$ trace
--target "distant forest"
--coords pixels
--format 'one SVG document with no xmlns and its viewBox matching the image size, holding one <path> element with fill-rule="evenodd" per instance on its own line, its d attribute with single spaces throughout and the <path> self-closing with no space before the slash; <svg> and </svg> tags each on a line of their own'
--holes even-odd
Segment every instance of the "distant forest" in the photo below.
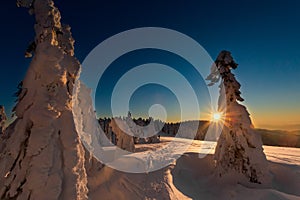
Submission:
<svg viewBox="0 0 300 200">
<path fill-rule="evenodd" d="M 256 129 L 257 132 L 261 134 L 262 140 L 264 145 L 274 146 L 291 147 L 295 147 L 300 148 L 300 131 L 290 131 L 272 130 L 260 129 Z M 203 121 L 188 121 L 179 123 L 164 123 L 159 135 L 172 137 L 176 135 L 181 124 L 186 128 L 195 126 L 195 124 L 199 123 L 198 130 L 194 138 L 194 139 L 199 140 L 204 140 L 207 131 L 210 124 L 210 121 Z M 99 123 L 103 131 L 107 133 L 109 129 L 109 124 L 111 120 L 110 118 L 99 118 Z M 136 124 L 141 126 L 145 126 L 149 124 L 151 119 L 146 119 L 138 118 L 133 120 Z M 160 123 L 163 123 L 162 121 L 156 120 Z"/>
</svg>

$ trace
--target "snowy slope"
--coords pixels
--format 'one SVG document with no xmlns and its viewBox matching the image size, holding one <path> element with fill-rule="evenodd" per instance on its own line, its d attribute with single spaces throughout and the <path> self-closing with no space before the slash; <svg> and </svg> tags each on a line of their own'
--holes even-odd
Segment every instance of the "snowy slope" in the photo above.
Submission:
<svg viewBox="0 0 300 200">
<path fill-rule="evenodd" d="M 194 141 L 185 154 L 171 164 L 157 171 L 146 174 L 134 174 L 117 171 L 106 166 L 91 182 L 93 186 L 90 190 L 89 198 L 92 199 L 153 199 L 249 199 L 300 199 L 300 165 L 298 157 L 300 156 L 300 149 L 264 146 L 265 152 L 269 161 L 268 166 L 272 175 L 272 184 L 269 186 L 263 186 L 256 184 L 248 184 L 236 181 L 236 179 L 230 176 L 220 179 L 214 175 L 214 165 L 213 154 L 216 143 L 212 142 L 198 141 Z M 148 156 L 147 150 L 153 150 L 165 147 L 174 138 L 168 137 L 161 137 L 162 142 L 157 144 L 142 144 L 136 145 L 136 153 L 129 155 L 135 159 L 140 159 Z M 180 151 L 184 144 L 190 142 L 186 139 L 179 139 L 174 152 Z M 209 149 L 210 153 L 204 157 L 203 155 L 199 157 L 199 153 L 207 153 Z M 171 159 L 166 156 L 166 160 Z M 119 160 L 120 164 L 122 164 L 122 160 Z M 159 157 L 163 155 L 156 155 Z"/>
</svg>

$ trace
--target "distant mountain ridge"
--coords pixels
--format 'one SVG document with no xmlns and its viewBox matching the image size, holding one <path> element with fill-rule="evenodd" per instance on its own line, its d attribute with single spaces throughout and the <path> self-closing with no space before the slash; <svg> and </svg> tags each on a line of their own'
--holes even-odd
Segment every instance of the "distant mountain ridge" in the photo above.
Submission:
<svg viewBox="0 0 300 200">
<path fill-rule="evenodd" d="M 293 131 L 275 130 L 259 129 L 255 129 L 261 134 L 262 140 L 264 145 L 276 146 L 291 147 L 295 147 L 300 148 L 300 130 Z"/>
</svg>

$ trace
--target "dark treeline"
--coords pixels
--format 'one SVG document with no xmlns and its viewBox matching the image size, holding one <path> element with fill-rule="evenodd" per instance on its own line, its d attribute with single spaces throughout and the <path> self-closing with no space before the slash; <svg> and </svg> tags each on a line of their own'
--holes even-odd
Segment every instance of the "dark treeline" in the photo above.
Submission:
<svg viewBox="0 0 300 200">
<path fill-rule="evenodd" d="M 276 146 L 289 147 L 295 147 L 300 148 L 300 131 L 293 131 L 293 132 L 273 130 L 255 129 L 261 134 L 262 140 L 264 145 Z M 159 120 L 155 120 L 163 124 L 164 124 L 159 134 L 163 136 L 175 136 L 178 132 L 179 127 L 181 123 L 188 132 L 187 127 L 192 127 L 194 124 L 199 123 L 198 130 L 194 138 L 198 140 L 204 140 L 207 130 L 210 124 L 210 121 L 187 121 L 179 123 L 165 123 Z M 110 118 L 99 118 L 99 122 L 102 129 L 108 135 L 109 128 L 109 124 L 111 120 Z M 139 118 L 137 119 L 133 118 L 133 120 L 137 125 L 141 126 L 145 126 L 149 124 L 151 119 L 147 119 Z"/>
<path fill-rule="evenodd" d="M 160 120 L 154 120 L 152 118 L 147 119 L 139 118 L 134 118 L 132 119 L 137 125 L 142 126 L 147 126 L 151 121 L 152 120 L 156 123 L 161 124 L 162 129 L 159 133 L 159 135 L 166 136 L 174 136 L 178 133 L 179 129 L 180 125 L 181 127 L 181 131 L 179 132 L 183 132 L 183 137 L 200 140 L 204 140 L 208 127 L 210 123 L 209 121 L 189 121 L 173 123 L 169 123 L 169 122 L 165 123 Z M 99 122 L 100 126 L 105 133 L 108 134 L 109 130 L 109 125 L 111 121 L 111 118 L 99 118 Z M 188 135 L 190 131 L 191 132 L 196 132 L 193 130 L 197 130 L 197 133 L 193 133 L 193 135 Z"/>
</svg>

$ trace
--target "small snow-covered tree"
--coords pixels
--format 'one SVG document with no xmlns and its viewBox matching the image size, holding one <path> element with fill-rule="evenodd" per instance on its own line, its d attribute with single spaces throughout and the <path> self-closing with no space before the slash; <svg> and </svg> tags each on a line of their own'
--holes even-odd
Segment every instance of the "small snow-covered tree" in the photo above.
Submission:
<svg viewBox="0 0 300 200">
<path fill-rule="evenodd" d="M 125 150 L 130 152 L 134 152 L 135 150 L 134 139 L 132 135 L 133 133 L 131 129 L 135 125 L 132 119 L 131 114 L 132 113 L 128 112 L 127 118 L 123 119 L 117 117 L 112 119 L 110 123 L 110 126 L 112 130 L 116 135 L 117 139 L 117 145 L 120 149 Z"/>
<path fill-rule="evenodd" d="M 112 130 L 116 135 L 117 142 L 116 142 L 118 147 L 123 150 L 129 151 L 130 152 L 134 152 L 135 149 L 133 136 L 130 135 L 122 130 L 126 129 L 127 125 L 126 126 L 126 121 L 120 118 L 113 118 L 110 123 L 110 126 Z M 118 127 L 121 126 L 122 126 L 122 128 Z"/>
<path fill-rule="evenodd" d="M 211 69 L 211 73 L 206 79 L 212 82 L 209 85 L 217 84 L 221 78 L 220 95 L 218 105 L 218 109 L 224 116 L 224 127 L 218 141 L 215 153 L 216 167 L 216 171 L 219 176 L 222 176 L 228 173 L 239 173 L 244 175 L 250 182 L 257 183 L 263 183 L 265 179 L 265 172 L 267 164 L 265 155 L 263 151 L 261 137 L 254 129 L 246 107 L 240 104 L 244 100 L 241 96 L 240 88 L 241 86 L 235 78 L 234 74 L 232 74 L 231 69 L 236 69 L 238 65 L 233 59 L 229 51 L 221 51 Z"/>
</svg>

